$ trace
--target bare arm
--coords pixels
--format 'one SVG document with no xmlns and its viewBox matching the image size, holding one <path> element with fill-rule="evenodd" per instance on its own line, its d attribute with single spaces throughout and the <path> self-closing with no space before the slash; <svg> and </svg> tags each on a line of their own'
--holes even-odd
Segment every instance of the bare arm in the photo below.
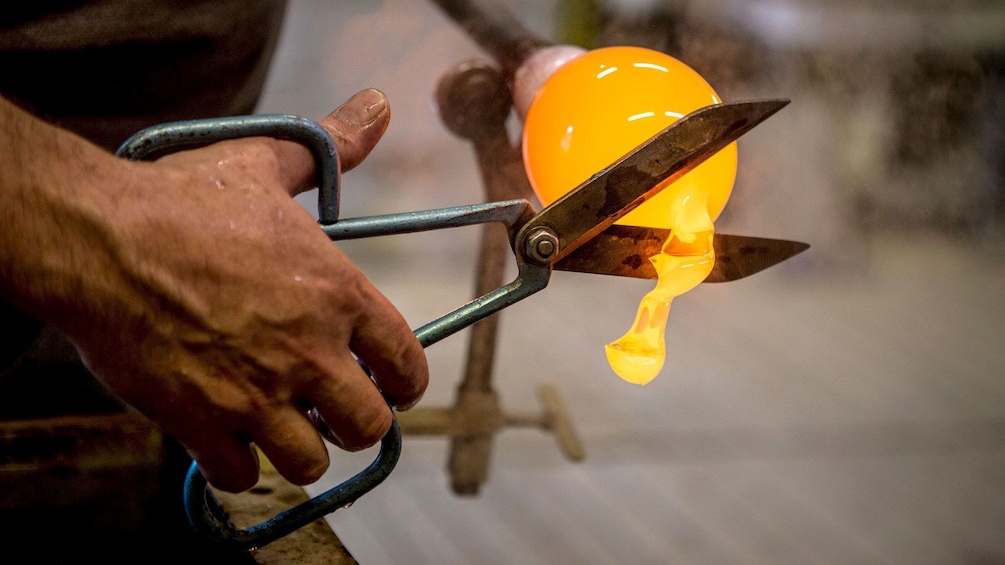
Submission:
<svg viewBox="0 0 1005 565">
<path fill-rule="evenodd" d="M 215 486 L 236 492 L 250 488 L 257 479 L 257 463 L 249 441 L 257 443 L 287 478 L 302 485 L 316 480 L 327 467 L 327 452 L 304 412 L 315 405 L 344 449 L 359 449 L 376 443 L 390 427 L 391 414 L 380 391 L 399 406 L 417 402 L 428 381 L 423 350 L 401 316 L 317 227 L 312 217 L 289 196 L 310 186 L 314 173 L 310 154 L 297 144 L 263 138 L 238 140 L 174 154 L 149 164 L 121 160 L 69 133 L 46 124 L 0 98 L 0 295 L 69 335 L 89 368 L 113 391 L 183 443 Z M 321 122 L 334 135 L 346 170 L 361 161 L 381 137 L 390 117 L 385 98 L 375 91 L 363 91 Z M 373 368 L 375 385 L 356 364 L 353 353 Z"/>
</svg>

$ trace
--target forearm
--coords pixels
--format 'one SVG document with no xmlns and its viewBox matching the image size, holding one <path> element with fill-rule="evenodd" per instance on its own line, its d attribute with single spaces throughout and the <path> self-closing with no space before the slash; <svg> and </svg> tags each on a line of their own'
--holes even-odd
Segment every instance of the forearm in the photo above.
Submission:
<svg viewBox="0 0 1005 565">
<path fill-rule="evenodd" d="M 128 186 L 129 168 L 127 164 L 79 137 L 43 122 L 0 98 L 0 296 L 39 318 L 66 330 L 97 301 L 83 298 L 99 296 L 112 259 L 108 219 L 123 186 Z"/>
</svg>

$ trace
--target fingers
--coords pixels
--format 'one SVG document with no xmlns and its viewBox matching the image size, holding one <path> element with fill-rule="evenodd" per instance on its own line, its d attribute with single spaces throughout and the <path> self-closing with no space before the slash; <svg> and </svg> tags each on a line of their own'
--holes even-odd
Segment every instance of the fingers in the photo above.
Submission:
<svg viewBox="0 0 1005 565">
<path fill-rule="evenodd" d="M 371 370 L 374 381 L 391 404 L 401 410 L 408 409 L 420 400 L 428 384 L 428 368 L 423 348 L 401 315 L 387 299 L 375 289 L 367 286 L 363 290 L 365 307 L 361 313 L 350 341 L 350 347 Z"/>
<path fill-rule="evenodd" d="M 362 162 L 377 144 L 389 124 L 390 108 L 386 96 L 377 89 L 368 89 L 359 92 L 319 122 L 333 137 L 340 160 L 342 173 L 350 170 Z M 280 140 L 277 144 L 277 154 L 283 183 L 293 195 L 316 186 L 314 157 L 306 148 L 298 143 Z"/>
<path fill-rule="evenodd" d="M 340 375 L 338 379 L 323 379 L 309 397 L 328 430 L 321 428 L 325 433 L 325 437 L 343 449 L 350 451 L 357 451 L 373 445 L 386 434 L 391 425 L 392 415 L 390 409 L 379 391 L 361 367 L 349 356 L 341 361 L 334 369 Z"/>
<path fill-rule="evenodd" d="M 400 314 L 381 293 L 364 281 L 359 287 L 360 295 L 356 303 L 362 305 L 348 347 L 370 368 L 369 373 L 350 355 L 340 357 L 331 368 L 328 377 L 320 379 L 308 393 L 308 399 L 315 407 L 312 424 L 333 444 L 350 451 L 363 449 L 377 443 L 389 430 L 393 417 L 388 403 L 400 409 L 408 409 L 420 400 L 428 384 L 428 369 L 424 351 L 414 334 Z"/>
<path fill-rule="evenodd" d="M 184 442 L 190 455 L 198 464 L 201 472 L 210 484 L 223 491 L 236 493 L 248 490 L 257 483 L 259 476 L 259 460 L 253 445 L 248 441 L 235 435 L 209 430 L 203 432 Z"/>
<path fill-rule="evenodd" d="M 259 458 L 254 446 L 258 446 L 281 475 L 294 484 L 305 485 L 317 481 L 329 465 L 328 453 L 317 431 L 304 413 L 291 406 L 276 409 L 272 414 L 260 416 L 249 430 L 253 443 L 241 434 L 229 434 L 204 431 L 195 439 L 186 443 L 189 453 L 198 464 L 203 475 L 214 487 L 229 492 L 243 492 L 254 486 L 259 478 Z"/>
<path fill-rule="evenodd" d="M 356 451 L 372 446 L 383 438 L 391 426 L 392 416 L 389 406 L 369 376 L 351 356 L 347 356 L 331 368 L 331 373 L 309 391 L 308 401 L 314 405 L 321 424 L 318 428 L 305 412 L 294 404 L 281 405 L 258 414 L 250 423 L 247 432 L 283 477 L 295 484 L 304 485 L 317 481 L 329 466 L 328 453 L 319 434 L 319 427 L 328 440 L 344 450 Z M 255 485 L 258 477 L 258 459 L 252 447 L 235 436 L 208 438 L 190 450 L 208 481 L 216 487 L 231 492 L 245 491 Z"/>
<path fill-rule="evenodd" d="M 386 96 L 377 89 L 367 89 L 356 94 L 340 107 L 319 122 L 332 134 L 339 152 L 343 172 L 350 170 L 359 164 L 374 148 L 387 128 L 390 118 L 390 108 Z"/>
<path fill-rule="evenodd" d="M 258 446 L 280 474 L 292 483 L 299 485 L 306 485 L 317 481 L 329 466 L 328 453 L 317 431 L 303 411 L 292 405 L 284 405 L 260 416 L 253 424 L 249 431 Z"/>
</svg>

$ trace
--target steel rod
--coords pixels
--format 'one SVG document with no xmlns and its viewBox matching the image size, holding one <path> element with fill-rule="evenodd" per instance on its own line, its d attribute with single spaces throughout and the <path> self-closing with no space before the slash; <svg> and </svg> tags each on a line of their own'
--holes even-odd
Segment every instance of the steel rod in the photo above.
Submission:
<svg viewBox="0 0 1005 565">
<path fill-rule="evenodd" d="M 342 219 L 334 223 L 320 225 L 321 229 L 333 240 L 347 240 L 389 235 L 412 233 L 496 222 L 500 222 L 507 226 L 513 226 L 521 216 L 526 213 L 530 205 L 526 200 L 509 200 L 503 201 L 422 211 Z"/>
</svg>

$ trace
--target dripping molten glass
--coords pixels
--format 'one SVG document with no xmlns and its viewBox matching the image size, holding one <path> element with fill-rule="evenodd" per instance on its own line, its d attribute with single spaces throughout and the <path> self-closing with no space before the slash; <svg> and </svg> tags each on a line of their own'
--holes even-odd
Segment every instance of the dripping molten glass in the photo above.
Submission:
<svg viewBox="0 0 1005 565">
<path fill-rule="evenodd" d="M 563 64 L 540 86 L 526 114 L 523 136 L 523 159 L 532 185 L 541 202 L 546 206 L 608 166 L 680 118 L 700 108 L 722 101 L 702 77 L 682 62 L 662 53 L 637 47 L 611 47 L 587 52 Z M 714 266 L 713 223 L 727 202 L 735 179 L 737 155 L 734 142 L 618 221 L 623 224 L 671 229 L 673 233 L 657 255 L 650 258 L 660 277 L 656 288 L 644 297 L 629 333 L 605 347 L 609 364 L 618 375 L 631 383 L 646 384 L 660 372 L 665 358 L 665 327 L 672 300 L 702 282 Z"/>
</svg>

